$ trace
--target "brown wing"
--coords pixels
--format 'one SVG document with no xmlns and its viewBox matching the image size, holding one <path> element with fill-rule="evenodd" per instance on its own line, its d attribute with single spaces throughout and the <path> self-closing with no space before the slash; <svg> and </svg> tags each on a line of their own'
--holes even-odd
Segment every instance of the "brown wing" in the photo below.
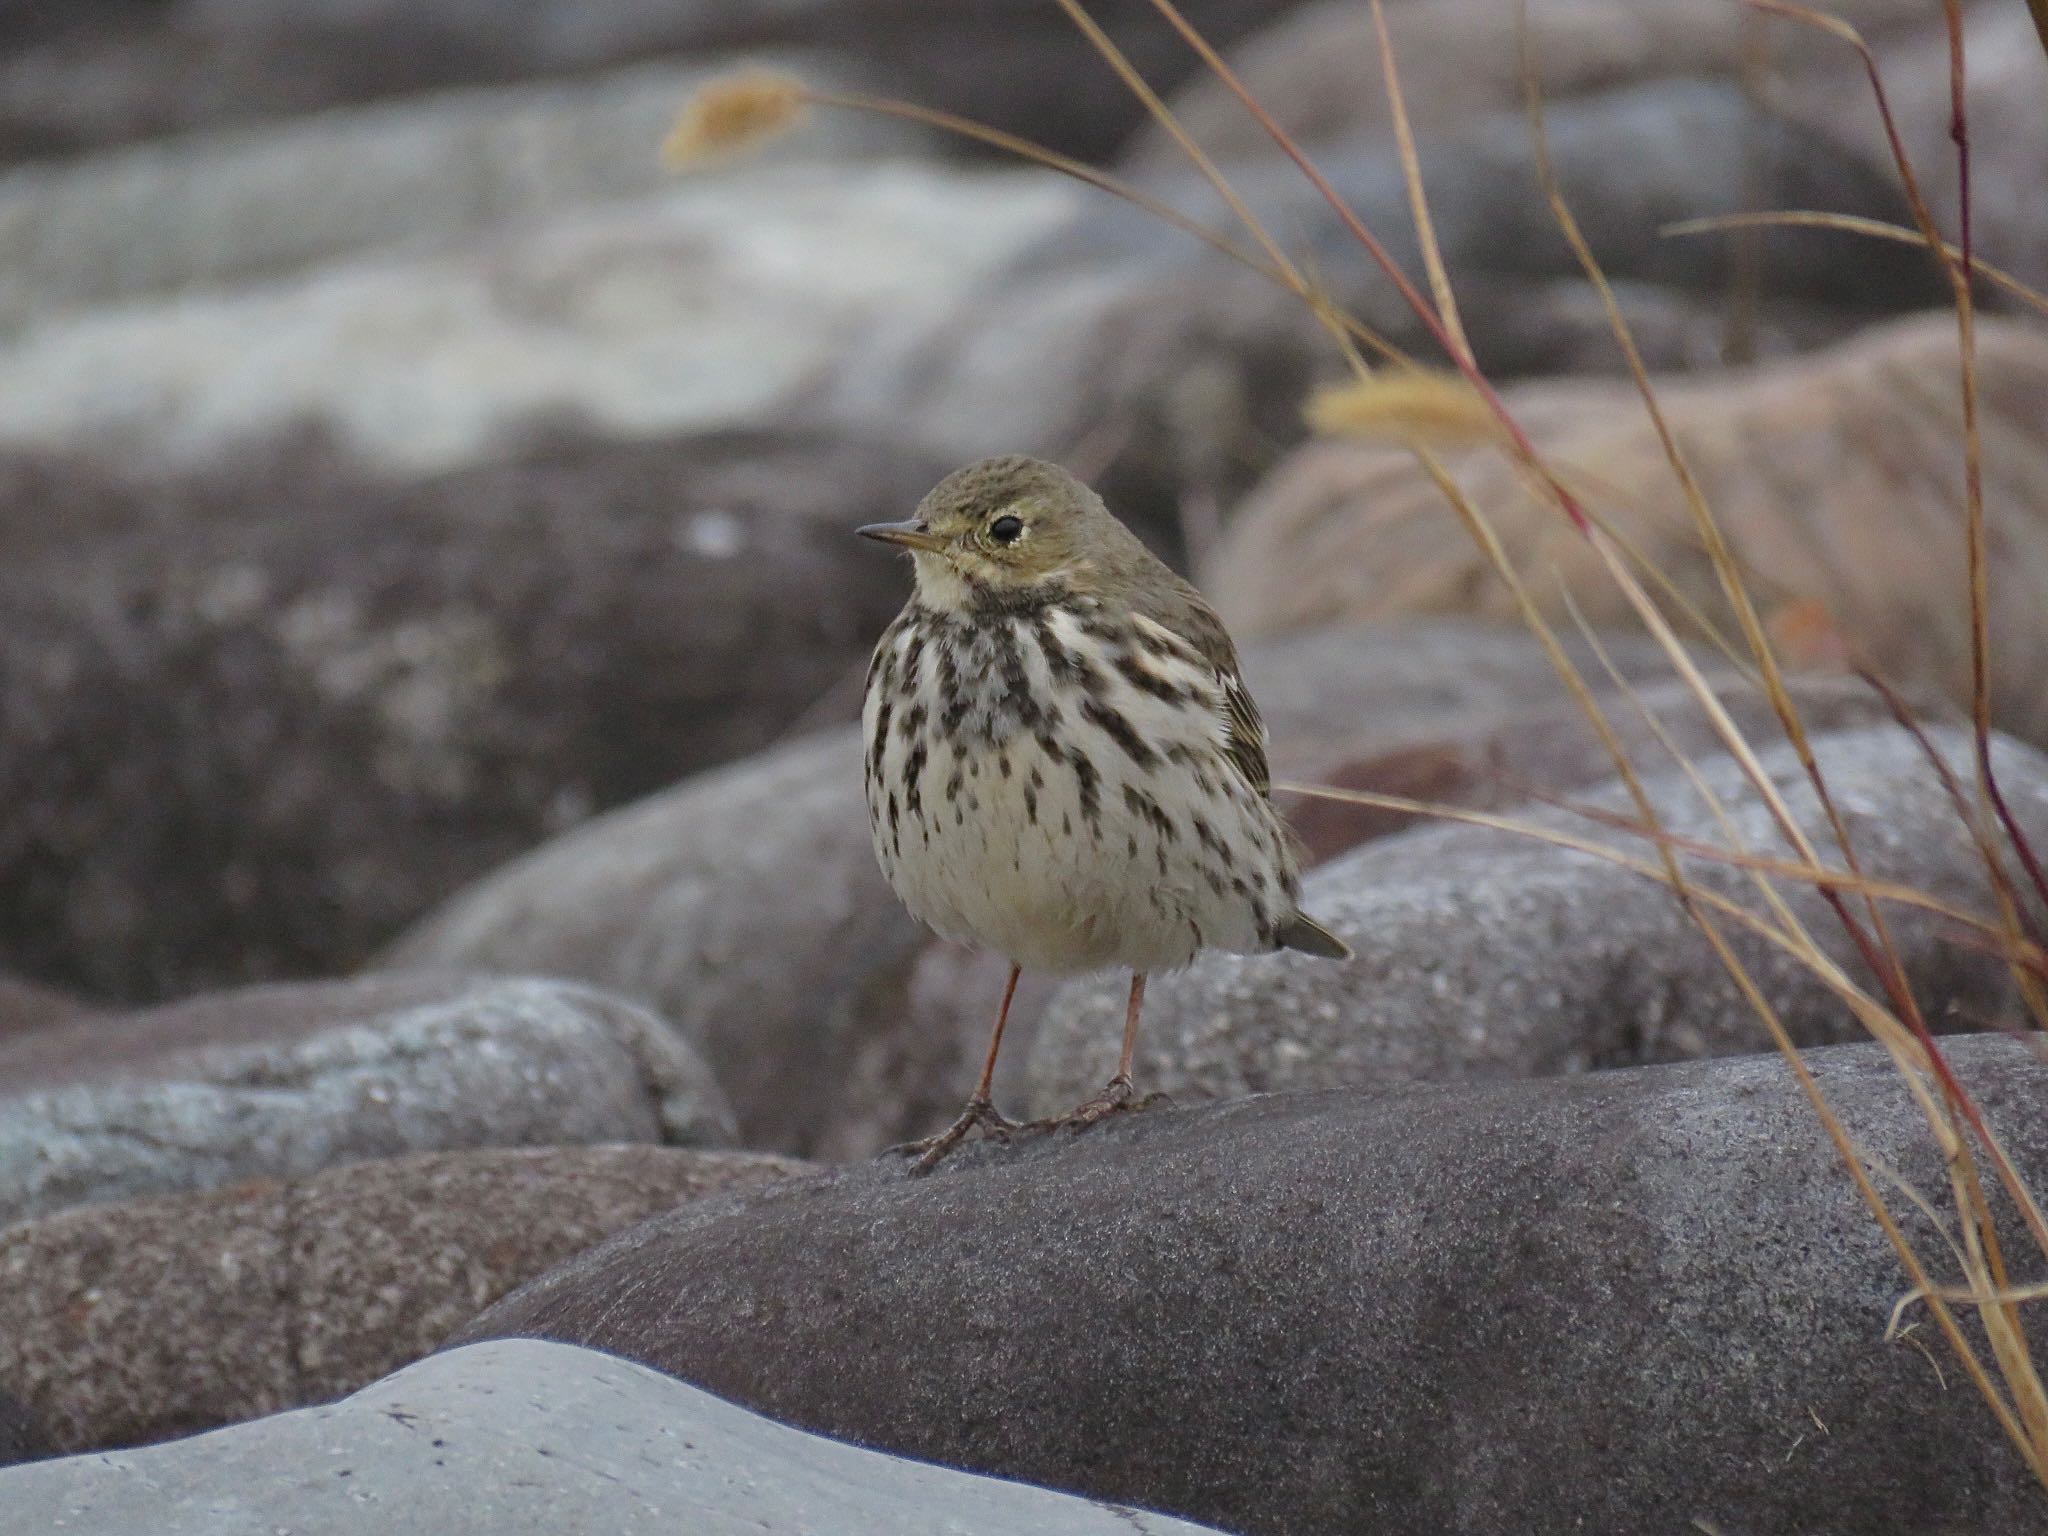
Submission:
<svg viewBox="0 0 2048 1536">
<path fill-rule="evenodd" d="M 1265 748 L 1266 733 L 1257 705 L 1241 680 L 1233 644 L 1224 625 L 1197 590 L 1162 566 L 1159 570 L 1168 580 L 1152 584 L 1137 604 L 1139 611 L 1186 642 L 1213 668 L 1224 692 L 1226 723 L 1226 755 L 1247 783 L 1262 796 L 1270 796 L 1270 772 Z"/>
</svg>

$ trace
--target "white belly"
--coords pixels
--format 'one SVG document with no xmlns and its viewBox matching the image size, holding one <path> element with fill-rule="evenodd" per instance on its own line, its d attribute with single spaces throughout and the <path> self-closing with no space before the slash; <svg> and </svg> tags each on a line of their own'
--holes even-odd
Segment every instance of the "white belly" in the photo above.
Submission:
<svg viewBox="0 0 2048 1536">
<path fill-rule="evenodd" d="M 1254 953 L 1274 949 L 1273 927 L 1291 912 L 1291 858 L 1271 806 L 1231 771 L 1216 740 L 1203 742 L 1198 718 L 1193 748 L 1140 765 L 1103 730 L 1066 710 L 1057 729 L 970 713 L 967 731 L 929 730 L 945 709 L 946 685 L 927 661 L 910 696 L 924 703 L 926 729 L 910 729 L 900 708 L 884 723 L 872 691 L 864 715 L 869 748 L 868 805 L 878 855 L 886 877 L 913 913 L 945 937 L 993 950 L 1030 969 L 1069 973 L 1115 965 L 1150 971 L 1186 964 L 1204 946 Z M 1118 680 L 1102 700 L 1157 748 L 1191 736 L 1185 708 L 1165 715 L 1160 702 Z M 1054 700 L 1047 669 L 1020 619 L 1017 640 L 1030 693 Z M 905 775 L 919 743 L 924 750 L 915 775 Z M 1014 675 L 1003 698 L 1015 698 Z"/>
</svg>

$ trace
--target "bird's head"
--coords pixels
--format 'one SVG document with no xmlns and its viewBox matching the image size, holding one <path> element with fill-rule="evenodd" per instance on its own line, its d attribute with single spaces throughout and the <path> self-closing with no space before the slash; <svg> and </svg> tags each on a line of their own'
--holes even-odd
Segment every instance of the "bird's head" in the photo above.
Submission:
<svg viewBox="0 0 2048 1536">
<path fill-rule="evenodd" d="M 950 474 L 927 494 L 910 520 L 860 527 L 861 535 L 903 547 L 913 553 L 919 598 L 930 606 L 946 609 L 1025 603 L 1051 592 L 1095 589 L 1143 550 L 1090 488 L 1056 465 L 1015 454 L 981 461 Z"/>
</svg>

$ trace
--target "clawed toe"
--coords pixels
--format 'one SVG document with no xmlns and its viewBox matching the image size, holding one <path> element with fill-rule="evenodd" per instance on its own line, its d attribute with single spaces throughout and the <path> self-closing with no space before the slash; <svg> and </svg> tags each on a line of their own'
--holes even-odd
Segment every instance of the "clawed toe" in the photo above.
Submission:
<svg viewBox="0 0 2048 1536">
<path fill-rule="evenodd" d="M 934 1136 L 894 1147 L 890 1151 L 916 1160 L 911 1170 L 913 1176 L 927 1173 L 972 1132 L 979 1130 L 987 1138 L 1002 1141 L 1023 1127 L 1001 1115 L 986 1100 L 972 1100 L 950 1127 Z"/>
<path fill-rule="evenodd" d="M 1157 1092 L 1138 1098 L 1128 1077 L 1120 1075 L 1111 1079 L 1100 1094 L 1062 1115 L 1029 1122 L 1028 1129 L 1053 1130 L 1063 1128 L 1083 1129 L 1113 1115 L 1136 1112 L 1172 1103 L 1166 1094 Z"/>
</svg>

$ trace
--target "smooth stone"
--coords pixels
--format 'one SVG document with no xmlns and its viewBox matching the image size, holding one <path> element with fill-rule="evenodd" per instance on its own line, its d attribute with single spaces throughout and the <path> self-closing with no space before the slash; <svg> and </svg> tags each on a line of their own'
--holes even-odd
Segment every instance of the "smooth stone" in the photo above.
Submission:
<svg viewBox="0 0 2048 1536">
<path fill-rule="evenodd" d="M 1200 1528 L 1157 1515 L 891 1457 L 785 1427 L 628 1361 L 556 1344 L 504 1340 L 430 1358 L 329 1407 L 304 1409 L 167 1445 L 0 1470 L 0 1504 L 23 1531 L 62 1530 L 70 1536 L 553 1536 L 579 1531 L 618 1536 L 1013 1536 L 1199 1536 Z"/>
</svg>

